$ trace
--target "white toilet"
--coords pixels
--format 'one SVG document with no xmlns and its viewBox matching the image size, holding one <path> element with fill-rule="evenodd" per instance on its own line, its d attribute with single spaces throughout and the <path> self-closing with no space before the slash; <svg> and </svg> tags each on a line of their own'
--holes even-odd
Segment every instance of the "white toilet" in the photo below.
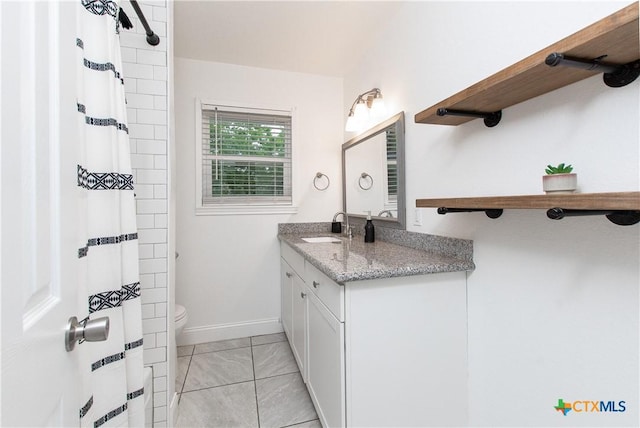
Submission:
<svg viewBox="0 0 640 428">
<path fill-rule="evenodd" d="M 186 309 L 183 305 L 175 304 L 175 313 L 174 311 L 175 319 L 175 335 L 177 339 L 188 321 L 188 317 Z"/>
</svg>

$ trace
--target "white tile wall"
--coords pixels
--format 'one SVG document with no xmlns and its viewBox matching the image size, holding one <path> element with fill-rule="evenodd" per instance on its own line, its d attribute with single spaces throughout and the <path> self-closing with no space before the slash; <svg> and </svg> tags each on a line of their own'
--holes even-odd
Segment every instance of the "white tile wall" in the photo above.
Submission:
<svg viewBox="0 0 640 428">
<path fill-rule="evenodd" d="M 167 310 L 168 291 L 167 286 L 167 145 L 167 63 L 166 23 L 167 17 L 166 0 L 157 1 L 141 0 L 140 5 L 150 26 L 161 38 L 161 43 L 154 47 L 147 43 L 143 28 L 133 10 L 127 2 L 123 2 L 123 7 L 134 25 L 134 30 L 121 30 L 122 55 L 133 171 L 135 182 L 136 203 L 139 234 L 139 263 L 142 292 L 142 305 L 144 352 L 144 364 L 154 366 L 154 422 L 157 427 L 167 426 L 167 360 L 169 353 L 167 347 L 167 317 L 171 312 Z"/>
<path fill-rule="evenodd" d="M 158 228 L 165 228 L 166 230 L 167 224 L 167 215 L 165 214 L 156 214 L 154 217 L 155 227 Z"/>
<path fill-rule="evenodd" d="M 141 244 L 160 243 L 167 243 L 167 229 L 155 228 L 153 229 L 149 229 L 139 230 L 138 236 Z M 155 201 L 149 201 L 148 205 L 139 204 L 138 209 L 142 206 L 150 210 L 150 211 L 154 209 L 161 213 L 165 208 L 165 204 L 157 204 L 158 206 L 151 205 L 151 202 L 159 202 L 154 200 Z M 139 202 L 145 202 L 144 200 Z"/>
<path fill-rule="evenodd" d="M 143 215 L 138 213 L 137 218 L 137 223 L 138 229 L 148 229 L 156 227 L 155 224 L 155 216 L 152 214 L 147 215 Z"/>
<path fill-rule="evenodd" d="M 166 288 L 153 288 L 142 292 L 142 301 L 143 305 L 153 303 L 159 303 L 166 302 Z M 147 319 L 143 319 L 143 322 L 148 320 Z M 147 333 L 146 329 L 143 333 Z"/>
</svg>

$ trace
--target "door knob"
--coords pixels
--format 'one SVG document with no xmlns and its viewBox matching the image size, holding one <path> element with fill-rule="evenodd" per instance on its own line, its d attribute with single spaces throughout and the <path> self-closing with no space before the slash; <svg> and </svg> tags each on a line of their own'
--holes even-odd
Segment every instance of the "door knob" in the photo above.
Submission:
<svg viewBox="0 0 640 428">
<path fill-rule="evenodd" d="M 103 317 L 91 320 L 88 320 L 82 324 L 78 322 L 77 318 L 74 316 L 69 319 L 65 333 L 65 349 L 69 352 L 73 350 L 77 341 L 82 340 L 90 342 L 103 341 L 107 340 L 109 333 L 109 317 Z"/>
</svg>

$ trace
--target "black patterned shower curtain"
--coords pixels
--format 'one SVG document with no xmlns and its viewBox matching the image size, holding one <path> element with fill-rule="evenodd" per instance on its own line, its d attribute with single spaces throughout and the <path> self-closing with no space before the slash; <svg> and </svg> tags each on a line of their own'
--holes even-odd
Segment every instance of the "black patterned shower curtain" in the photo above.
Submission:
<svg viewBox="0 0 640 428">
<path fill-rule="evenodd" d="M 142 326 L 138 264 L 138 248 L 133 179 L 126 114 L 124 85 L 119 39 L 118 2 L 111 0 L 76 0 L 78 4 L 77 65 L 78 76 L 77 87 L 78 134 L 80 150 L 77 168 L 77 187 L 80 216 L 78 227 L 78 253 L 80 272 L 78 296 L 80 306 L 87 311 L 81 315 L 86 319 L 110 317 L 110 330 L 108 340 L 80 347 L 83 379 L 82 401 L 79 405 L 80 426 L 144 426 L 143 365 Z"/>
</svg>

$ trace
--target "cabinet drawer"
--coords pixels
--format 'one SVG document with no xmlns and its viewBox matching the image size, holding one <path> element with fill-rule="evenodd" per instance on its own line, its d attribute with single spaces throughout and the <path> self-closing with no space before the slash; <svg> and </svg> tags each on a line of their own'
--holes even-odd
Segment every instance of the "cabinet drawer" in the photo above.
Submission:
<svg viewBox="0 0 640 428">
<path fill-rule="evenodd" d="M 300 277 L 304 278 L 305 269 L 305 265 L 304 258 L 298 253 L 285 243 L 281 243 L 281 256 L 296 272 Z"/>
<path fill-rule="evenodd" d="M 307 285 L 318 298 L 333 314 L 339 321 L 344 322 L 344 288 L 336 283 L 308 262 L 305 262 L 305 280 Z"/>
</svg>

